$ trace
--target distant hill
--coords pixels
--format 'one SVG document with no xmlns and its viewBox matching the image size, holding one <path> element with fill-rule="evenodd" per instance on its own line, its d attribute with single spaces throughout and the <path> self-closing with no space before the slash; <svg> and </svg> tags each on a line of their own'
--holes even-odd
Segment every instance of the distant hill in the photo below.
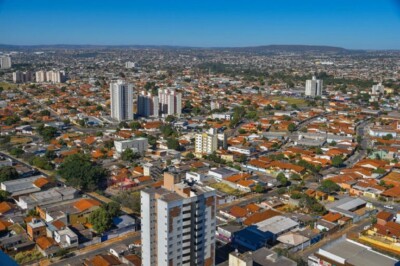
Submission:
<svg viewBox="0 0 400 266">
<path fill-rule="evenodd" d="M 18 45 L 0 44 L 0 49 L 11 50 L 23 50 L 27 49 L 32 50 L 46 50 L 69 49 L 127 49 L 131 48 L 142 49 L 148 49 L 148 48 L 169 50 L 174 49 L 195 49 L 218 50 L 237 52 L 256 53 L 264 54 L 285 52 L 302 53 L 307 52 L 330 53 L 339 53 L 354 52 L 358 50 L 349 50 L 344 48 L 331 46 L 302 45 L 270 45 L 260 46 L 238 47 L 212 47 L 208 48 L 204 47 L 172 46 L 164 45 L 68 45 L 64 44 L 46 45 Z"/>
<path fill-rule="evenodd" d="M 293 53 L 304 52 L 312 52 L 335 53 L 340 53 L 352 51 L 344 48 L 331 46 L 326 46 L 306 45 L 267 45 L 263 46 L 241 47 L 224 48 L 220 48 L 220 49 L 236 51 L 242 52 L 265 53 L 289 52 L 295 52 Z"/>
</svg>

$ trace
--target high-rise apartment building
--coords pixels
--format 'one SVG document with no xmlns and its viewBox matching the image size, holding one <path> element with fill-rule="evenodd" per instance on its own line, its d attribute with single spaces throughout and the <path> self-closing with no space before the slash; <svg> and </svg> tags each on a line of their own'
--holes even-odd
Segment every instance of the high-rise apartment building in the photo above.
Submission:
<svg viewBox="0 0 400 266">
<path fill-rule="evenodd" d="M 195 153 L 198 154 L 210 154 L 217 150 L 218 146 L 218 136 L 215 128 L 210 128 L 208 132 L 200 133 L 195 135 Z"/>
<path fill-rule="evenodd" d="M 158 96 L 154 96 L 149 92 L 143 91 L 138 95 L 137 100 L 137 113 L 139 116 L 146 117 L 152 116 L 154 117 L 158 117 L 159 115 L 159 100 Z"/>
<path fill-rule="evenodd" d="M 31 72 L 29 71 L 23 72 L 18 70 L 14 72 L 13 73 L 13 82 L 16 83 L 24 83 L 33 81 L 33 76 Z"/>
<path fill-rule="evenodd" d="M 305 96 L 315 97 L 320 96 L 322 95 L 322 91 L 323 81 L 321 80 L 316 79 L 316 78 L 314 75 L 311 80 L 307 80 L 306 82 L 305 89 Z"/>
<path fill-rule="evenodd" d="M 133 120 L 133 89 L 132 84 L 129 84 L 122 80 L 118 80 L 118 81 L 110 83 L 111 113 L 111 117 L 118 121 Z"/>
<path fill-rule="evenodd" d="M 11 61 L 11 57 L 6 55 L 4 56 L 0 56 L 0 68 L 3 69 L 7 69 L 11 68 L 12 64 Z"/>
<path fill-rule="evenodd" d="M 37 71 L 35 74 L 37 84 L 38 83 L 44 82 L 61 83 L 65 81 L 66 77 L 65 71 L 52 70 L 50 71 L 44 71 L 40 70 L 42 71 Z"/>
<path fill-rule="evenodd" d="M 42 70 L 40 71 L 36 71 L 35 75 L 36 77 L 36 81 L 37 83 L 46 82 L 46 72 Z"/>
<path fill-rule="evenodd" d="M 141 191 L 141 205 L 142 255 L 142 266 L 183 265 L 214 265 L 215 247 L 216 209 L 216 194 L 214 189 L 207 187 L 201 187 L 197 185 L 190 186 L 180 181 L 178 176 L 168 172 L 164 174 L 164 183 L 163 187 L 157 188 L 151 188 Z"/>
<path fill-rule="evenodd" d="M 165 116 L 170 115 L 175 115 L 180 116 L 182 108 L 182 103 L 181 105 L 182 98 L 182 94 L 176 91 L 177 90 L 167 89 L 159 89 L 158 94 L 159 101 L 160 105 L 160 113 Z"/>
<path fill-rule="evenodd" d="M 372 94 L 378 94 L 382 93 L 383 95 L 384 91 L 384 85 L 383 87 L 382 83 L 377 84 L 373 85 L 371 91 L 372 89 Z"/>
</svg>

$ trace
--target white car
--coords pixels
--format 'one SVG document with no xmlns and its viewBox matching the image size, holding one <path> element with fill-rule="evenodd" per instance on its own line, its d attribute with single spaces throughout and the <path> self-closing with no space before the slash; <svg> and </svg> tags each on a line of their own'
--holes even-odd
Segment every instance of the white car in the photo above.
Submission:
<svg viewBox="0 0 400 266">
<path fill-rule="evenodd" d="M 391 209 L 393 209 L 393 206 L 389 205 L 384 205 L 384 208 Z"/>
</svg>

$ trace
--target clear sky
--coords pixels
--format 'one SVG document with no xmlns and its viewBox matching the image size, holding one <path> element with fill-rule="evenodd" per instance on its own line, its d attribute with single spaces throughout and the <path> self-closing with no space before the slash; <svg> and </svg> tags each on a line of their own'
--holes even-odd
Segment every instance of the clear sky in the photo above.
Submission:
<svg viewBox="0 0 400 266">
<path fill-rule="evenodd" d="M 275 44 L 300 44 L 340 46 L 345 48 L 364 49 L 400 49 L 400 0 L 240 0 L 222 1 L 218 0 L 69 0 L 0 0 L 0 44 L 108 44 L 112 45 L 127 44 L 200 46 L 204 47 L 217 46 L 249 46 Z"/>
</svg>

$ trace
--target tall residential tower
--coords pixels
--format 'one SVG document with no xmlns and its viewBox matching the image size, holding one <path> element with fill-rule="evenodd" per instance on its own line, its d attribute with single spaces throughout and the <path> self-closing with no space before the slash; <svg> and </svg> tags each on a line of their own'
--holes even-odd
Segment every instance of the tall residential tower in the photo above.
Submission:
<svg viewBox="0 0 400 266">
<path fill-rule="evenodd" d="M 178 176 L 171 173 L 164 173 L 164 186 L 159 188 L 151 188 L 141 191 L 141 202 L 142 255 L 142 265 L 145 266 L 183 265 L 187 266 L 192 265 L 214 265 L 215 247 L 216 209 L 216 194 L 214 189 L 207 187 L 203 187 L 181 183 Z"/>
<path fill-rule="evenodd" d="M 111 116 L 114 119 L 118 121 L 133 120 L 133 88 L 131 84 L 129 84 L 122 80 L 115 81 L 110 84 Z"/>
<path fill-rule="evenodd" d="M 311 80 L 307 80 L 306 82 L 305 89 L 305 96 L 315 97 L 320 96 L 322 95 L 322 91 L 323 81 L 321 80 L 316 79 L 316 78 L 314 75 Z"/>
</svg>

